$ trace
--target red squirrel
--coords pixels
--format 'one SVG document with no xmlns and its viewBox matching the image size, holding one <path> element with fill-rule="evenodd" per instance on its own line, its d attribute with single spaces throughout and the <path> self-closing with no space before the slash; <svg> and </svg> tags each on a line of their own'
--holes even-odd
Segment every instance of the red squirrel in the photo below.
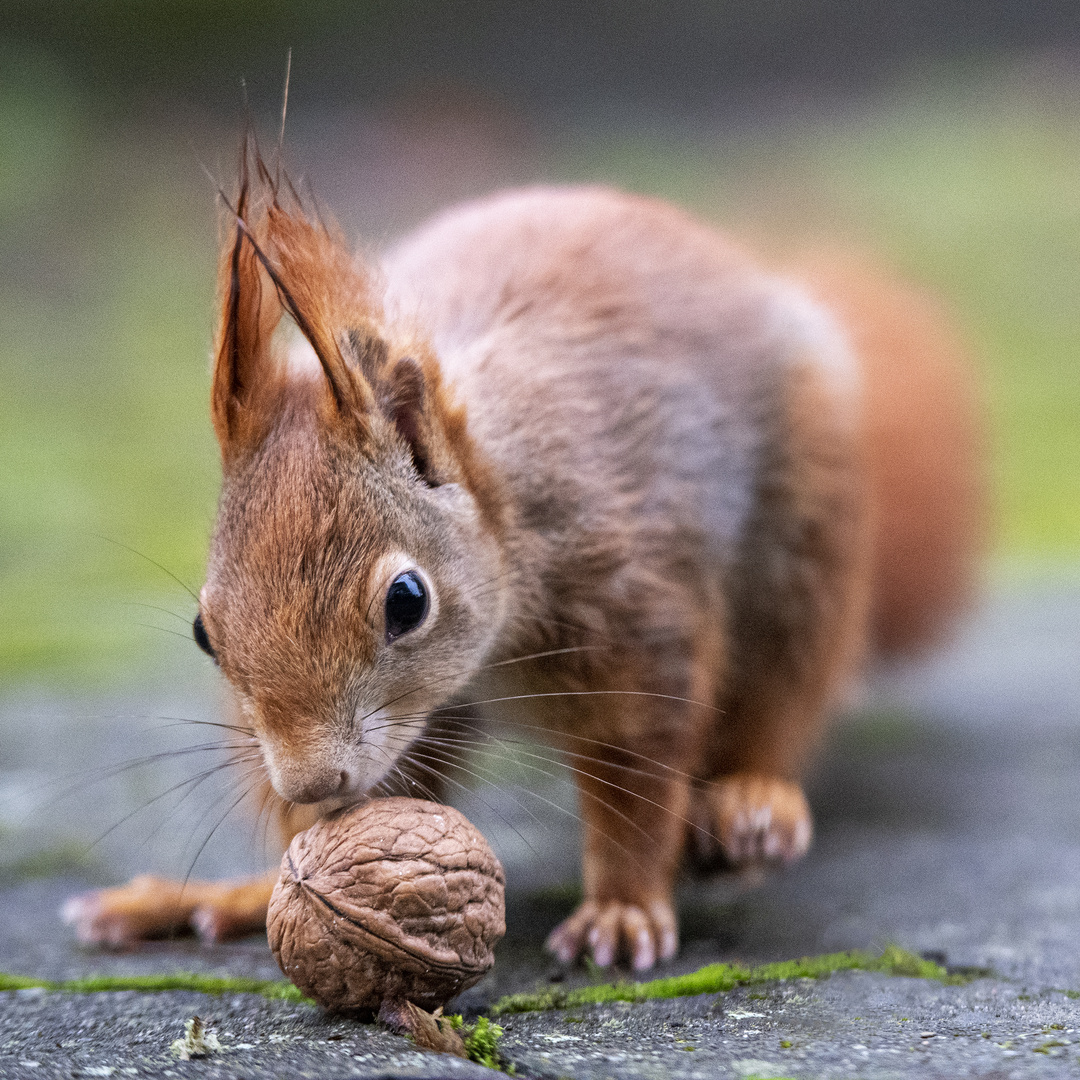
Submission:
<svg viewBox="0 0 1080 1080">
<path fill-rule="evenodd" d="M 786 864 L 807 852 L 813 825 L 799 775 L 859 663 L 879 649 L 911 648 L 933 636 L 967 599 L 982 513 L 978 424 L 964 355 L 931 302 L 850 259 L 804 260 L 800 272 L 778 272 L 757 262 L 732 240 L 670 204 L 601 187 L 537 187 L 500 193 L 445 212 L 396 245 L 377 268 L 366 266 L 261 163 L 245 158 L 221 256 L 221 319 L 216 339 L 210 411 L 222 454 L 223 488 L 193 635 L 234 687 L 240 726 L 258 746 L 288 834 L 325 812 L 421 776 L 428 792 L 436 782 L 408 756 L 449 703 L 505 697 L 575 763 L 583 831 L 583 903 L 547 940 L 563 962 L 589 953 L 600 966 L 623 958 L 641 970 L 677 952 L 673 883 L 685 856 L 702 865 Z M 125 887 L 76 897 L 65 912 L 83 940 L 117 944 L 191 925 L 212 940 L 263 926 L 272 880 L 174 883 L 144 876 Z"/>
</svg>

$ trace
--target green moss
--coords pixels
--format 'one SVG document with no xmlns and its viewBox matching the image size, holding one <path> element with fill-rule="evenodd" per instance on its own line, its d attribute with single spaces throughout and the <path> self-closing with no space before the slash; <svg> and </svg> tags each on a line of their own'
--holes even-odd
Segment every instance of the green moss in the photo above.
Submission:
<svg viewBox="0 0 1080 1080">
<path fill-rule="evenodd" d="M 842 970 L 866 970 L 894 975 L 932 979 L 944 982 L 966 981 L 949 975 L 944 968 L 891 944 L 879 955 L 855 950 L 762 965 L 751 969 L 739 964 L 712 964 L 688 974 L 642 982 L 619 982 L 568 990 L 549 988 L 535 993 L 510 995 L 499 1000 L 491 1009 L 493 1015 L 573 1007 L 618 1001 L 637 1002 L 651 999 L 680 997 L 729 991 L 737 987 L 798 978 L 820 978 Z"/>
<path fill-rule="evenodd" d="M 688 974 L 642 982 L 609 983 L 570 990 L 551 988 L 536 993 L 510 995 L 497 1001 L 490 1011 L 494 1015 L 575 1007 L 619 1001 L 633 1002 L 728 991 L 737 987 L 798 978 L 820 978 L 841 970 L 862 970 L 937 980 L 948 983 L 965 981 L 962 977 L 950 976 L 944 968 L 895 946 L 888 946 L 880 956 L 856 950 L 751 967 L 734 964 L 712 964 Z M 187 972 L 131 976 L 99 975 L 60 982 L 0 972 L 0 991 L 38 988 L 53 991 L 84 993 L 112 991 L 162 992 L 172 990 L 185 990 L 218 996 L 227 993 L 255 994 L 269 999 L 309 1003 L 295 986 L 284 980 L 263 980 L 234 976 L 223 977 Z M 503 1030 L 483 1016 L 473 1025 L 466 1025 L 460 1016 L 447 1017 L 455 1028 L 460 1028 L 473 1060 L 489 1064 L 483 1057 L 497 1057 L 497 1044 Z"/>
<path fill-rule="evenodd" d="M 75 993 L 89 993 L 109 991 L 135 991 L 149 993 L 177 990 L 187 990 L 216 996 L 227 993 L 246 993 L 259 995 L 270 999 L 297 1002 L 308 1002 L 295 986 L 285 980 L 264 980 L 242 977 L 225 977 L 186 972 L 178 972 L 158 975 L 126 976 L 102 975 L 64 981 L 45 980 L 32 977 L 0 973 L 0 991 L 36 988 Z"/>
<path fill-rule="evenodd" d="M 30 977 L 0 973 L 0 991 L 39 988 L 52 989 L 56 988 L 57 984 Z"/>
<path fill-rule="evenodd" d="M 503 1068 L 498 1048 L 498 1044 L 503 1034 L 503 1028 L 481 1015 L 474 1024 L 466 1024 L 461 1015 L 451 1015 L 446 1018 L 453 1029 L 461 1033 L 464 1045 L 470 1060 L 493 1069 Z"/>
<path fill-rule="evenodd" d="M 1053 1039 L 1033 1048 L 1033 1052 L 1037 1053 L 1048 1054 L 1055 1048 L 1070 1045 L 1064 1041 Z"/>
<path fill-rule="evenodd" d="M 480 1016 L 471 1031 L 463 1036 L 466 1050 L 473 1061 L 491 1068 L 500 1068 L 500 1059 L 497 1045 L 504 1031 L 500 1026 L 491 1022 L 487 1017 Z"/>
</svg>

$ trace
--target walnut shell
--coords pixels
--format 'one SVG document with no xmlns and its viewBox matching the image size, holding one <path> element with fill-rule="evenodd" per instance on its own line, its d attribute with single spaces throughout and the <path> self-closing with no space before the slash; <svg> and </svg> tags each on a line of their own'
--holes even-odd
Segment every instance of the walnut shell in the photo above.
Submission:
<svg viewBox="0 0 1080 1080">
<path fill-rule="evenodd" d="M 269 903 L 268 922 L 269 943 L 283 972 L 304 993 L 334 1012 L 376 1010 L 384 999 L 403 999 L 432 1010 L 477 982 L 494 964 L 493 946 L 505 933 L 503 869 L 482 835 L 462 814 L 451 808 L 418 799 L 395 797 L 376 800 L 332 814 L 294 837 L 282 860 L 281 875 Z"/>
</svg>

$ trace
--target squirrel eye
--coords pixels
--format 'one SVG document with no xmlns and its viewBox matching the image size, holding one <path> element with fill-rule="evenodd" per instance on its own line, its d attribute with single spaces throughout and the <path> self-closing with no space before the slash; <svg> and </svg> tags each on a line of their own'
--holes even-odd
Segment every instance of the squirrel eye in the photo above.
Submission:
<svg viewBox="0 0 1080 1080">
<path fill-rule="evenodd" d="M 389 588 L 386 599 L 385 624 L 387 641 L 391 642 L 402 635 L 416 628 L 424 621 L 429 609 L 429 600 L 427 590 L 421 577 L 414 571 L 408 571 L 395 578 Z"/>
<path fill-rule="evenodd" d="M 209 656 L 216 662 L 216 654 L 210 642 L 200 613 L 196 615 L 192 627 L 194 639 L 199 648 Z"/>
</svg>

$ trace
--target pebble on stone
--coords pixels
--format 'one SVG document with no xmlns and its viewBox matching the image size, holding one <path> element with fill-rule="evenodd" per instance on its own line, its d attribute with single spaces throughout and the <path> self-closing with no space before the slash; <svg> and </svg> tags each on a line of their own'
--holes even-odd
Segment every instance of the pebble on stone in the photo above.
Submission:
<svg viewBox="0 0 1080 1080">
<path fill-rule="evenodd" d="M 477 982 L 494 964 L 493 947 L 505 932 L 503 868 L 481 834 L 458 810 L 417 799 L 395 797 L 376 800 L 332 814 L 294 837 L 282 860 L 281 873 L 268 908 L 269 943 L 283 972 L 305 994 L 335 1013 L 377 1011 L 384 1000 L 408 1001 L 431 1011 Z"/>
</svg>

